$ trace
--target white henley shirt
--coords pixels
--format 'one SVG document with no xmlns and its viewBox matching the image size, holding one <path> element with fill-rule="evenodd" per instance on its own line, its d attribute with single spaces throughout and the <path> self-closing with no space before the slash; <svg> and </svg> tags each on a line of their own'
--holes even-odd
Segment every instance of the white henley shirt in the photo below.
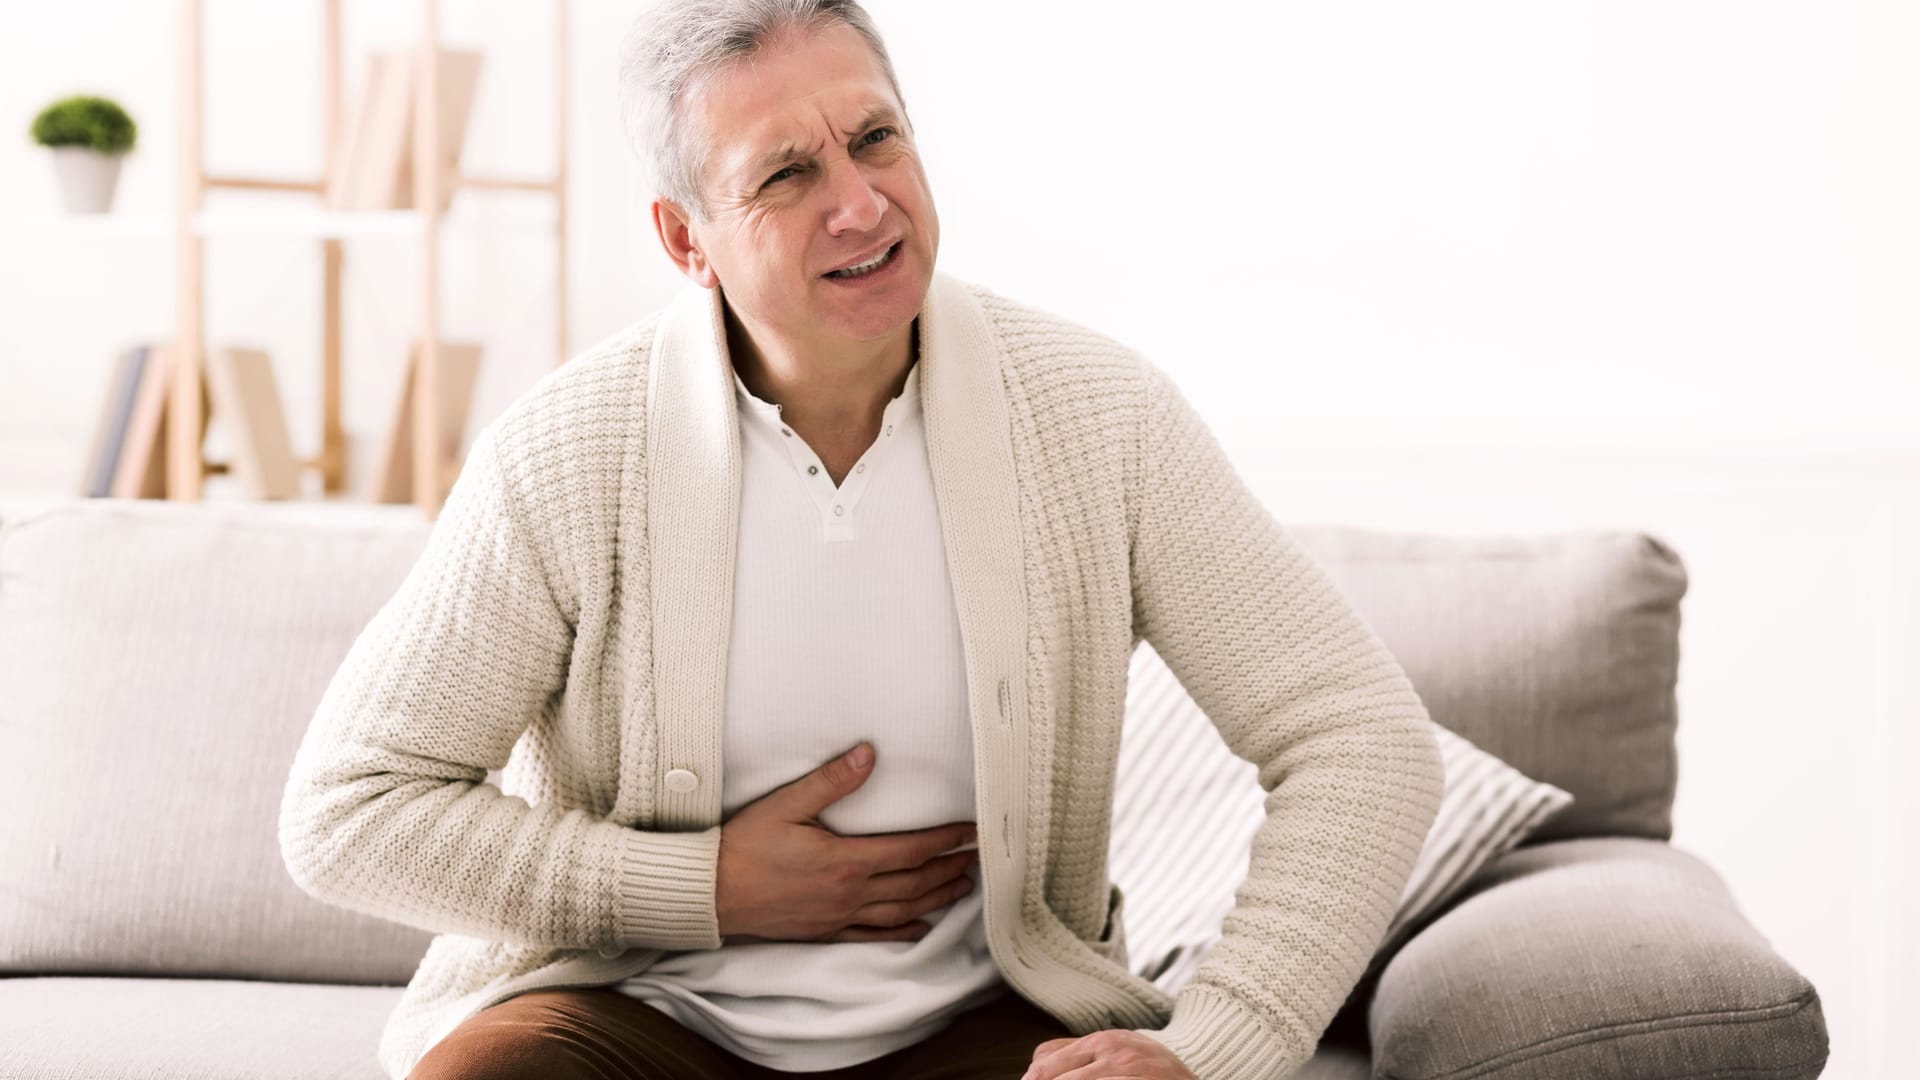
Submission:
<svg viewBox="0 0 1920 1080">
<path fill-rule="evenodd" d="M 901 393 L 885 405 L 880 434 L 837 488 L 816 452 L 781 419 L 780 407 L 752 395 L 735 372 L 742 455 L 741 497 L 723 738 L 723 819 L 864 740 L 873 743 L 877 760 L 865 784 L 820 813 L 819 822 L 841 836 L 897 832 L 975 819 L 975 775 L 963 651 L 926 449 L 916 359 Z M 944 1027 L 954 1015 L 1010 992 L 988 950 L 977 864 L 973 892 L 923 917 L 933 928 L 919 940 L 879 942 L 727 942 L 717 949 L 675 952 L 617 986 L 742 1058 L 784 1071 L 810 1072 L 856 1065 L 920 1041 Z"/>
</svg>

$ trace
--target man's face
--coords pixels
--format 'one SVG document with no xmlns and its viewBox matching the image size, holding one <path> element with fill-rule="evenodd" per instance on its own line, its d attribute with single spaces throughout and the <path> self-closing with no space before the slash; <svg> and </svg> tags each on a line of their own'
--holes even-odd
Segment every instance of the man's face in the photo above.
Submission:
<svg viewBox="0 0 1920 1080">
<path fill-rule="evenodd" d="M 907 131 L 903 108 L 864 38 L 852 28 L 836 22 L 771 41 L 756 54 L 725 65 L 685 100 L 686 137 L 709 148 L 702 183 L 710 220 L 687 226 L 694 250 L 688 254 L 687 275 L 708 288 L 717 282 L 742 318 L 804 348 L 831 349 L 848 341 L 881 340 L 912 322 L 930 285 L 938 243 L 938 223 L 921 160 Z M 892 247 L 880 269 L 852 279 L 828 276 L 828 272 L 865 260 Z M 675 219 L 662 215 L 663 229 Z"/>
</svg>

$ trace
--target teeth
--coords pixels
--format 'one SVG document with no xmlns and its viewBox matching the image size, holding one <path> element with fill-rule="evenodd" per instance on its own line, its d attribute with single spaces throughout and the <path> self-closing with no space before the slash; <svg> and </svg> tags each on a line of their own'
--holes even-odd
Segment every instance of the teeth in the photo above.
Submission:
<svg viewBox="0 0 1920 1080">
<path fill-rule="evenodd" d="M 871 261 L 841 270 L 830 272 L 830 276 L 845 277 L 854 277 L 871 271 L 884 263 L 893 248 L 889 247 L 883 251 Z"/>
</svg>

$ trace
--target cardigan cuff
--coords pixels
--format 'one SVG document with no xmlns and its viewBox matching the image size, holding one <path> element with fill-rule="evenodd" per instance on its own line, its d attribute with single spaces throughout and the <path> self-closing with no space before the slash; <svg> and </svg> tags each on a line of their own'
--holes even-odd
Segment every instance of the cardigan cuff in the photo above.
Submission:
<svg viewBox="0 0 1920 1080">
<path fill-rule="evenodd" d="M 1290 1075 L 1311 1057 L 1311 1047 L 1305 1054 L 1291 1048 L 1261 1019 L 1237 999 L 1210 986 L 1192 986 L 1177 993 L 1171 1021 L 1162 1029 L 1133 1029 L 1165 1044 L 1201 1080 L 1259 1080 Z"/>
<path fill-rule="evenodd" d="M 618 946 L 622 948 L 654 948 L 672 950 L 717 949 L 722 943 L 716 912 L 717 865 L 721 828 L 716 826 L 697 832 L 669 832 L 626 829 L 622 838 L 618 903 Z"/>
</svg>

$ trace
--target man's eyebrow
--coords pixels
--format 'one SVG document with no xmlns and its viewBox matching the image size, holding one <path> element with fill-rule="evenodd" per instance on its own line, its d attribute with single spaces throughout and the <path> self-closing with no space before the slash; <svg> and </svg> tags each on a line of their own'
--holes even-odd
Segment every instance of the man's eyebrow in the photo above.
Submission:
<svg viewBox="0 0 1920 1080">
<path fill-rule="evenodd" d="M 804 157 L 805 153 L 799 146 L 789 142 L 764 155 L 751 166 L 752 170 L 756 175 L 772 168 Z"/>
<path fill-rule="evenodd" d="M 806 152 L 792 142 L 787 142 L 762 156 L 753 166 L 753 172 L 759 173 L 804 157 Z M 887 122 L 899 126 L 893 107 L 882 104 L 873 106 L 857 123 L 853 129 L 843 132 L 850 138 L 869 130 L 877 124 Z"/>
<path fill-rule="evenodd" d="M 884 104 L 876 104 L 870 108 L 852 129 L 842 132 L 850 138 L 858 136 L 884 121 L 898 126 L 898 121 L 891 106 Z"/>
</svg>

